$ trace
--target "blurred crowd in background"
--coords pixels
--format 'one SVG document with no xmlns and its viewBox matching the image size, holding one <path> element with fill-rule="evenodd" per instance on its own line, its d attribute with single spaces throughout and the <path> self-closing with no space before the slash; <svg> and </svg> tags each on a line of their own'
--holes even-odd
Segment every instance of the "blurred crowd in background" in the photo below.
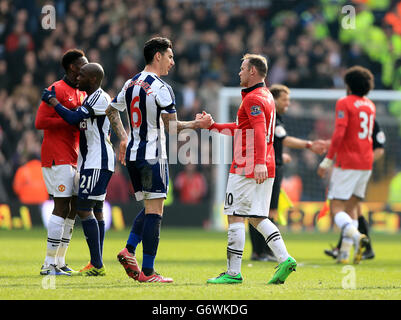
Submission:
<svg viewBox="0 0 401 320">
<path fill-rule="evenodd" d="M 195 114 L 203 110 L 216 115 L 218 91 L 222 86 L 239 86 L 238 74 L 243 54 L 247 52 L 260 53 L 267 57 L 269 65 L 267 84 L 282 83 L 292 88 L 344 88 L 342 77 L 346 67 L 358 64 L 369 68 L 375 76 L 375 89 L 393 89 L 397 82 L 398 54 L 401 49 L 400 33 L 401 9 L 397 1 L 384 0 L 378 1 L 361 0 L 349 1 L 299 1 L 245 0 L 241 1 L 129 0 L 62 0 L 46 1 L 0 0 L 0 203 L 18 199 L 12 184 L 16 171 L 30 160 L 39 158 L 42 132 L 33 127 L 42 89 L 64 76 L 60 60 L 63 53 L 70 48 L 82 48 L 90 62 L 99 62 L 105 68 L 105 78 L 102 86 L 112 97 L 116 95 L 125 81 L 144 68 L 142 48 L 146 40 L 157 35 L 168 37 L 173 41 L 175 66 L 165 80 L 172 85 L 176 95 L 178 118 L 184 120 L 194 119 Z M 180 201 L 195 204 L 211 196 L 209 182 L 213 171 L 210 166 L 181 166 L 171 166 L 171 182 Z M 112 181 L 108 199 L 112 201 L 128 201 L 129 186 L 125 171 L 118 167 Z M 345 14 L 340 11 L 345 4 L 352 4 L 364 28 L 373 32 L 342 28 L 341 24 Z M 42 6 L 52 4 L 56 10 L 56 29 L 44 30 L 41 25 Z M 380 45 L 375 47 L 370 39 L 366 39 L 372 33 Z M 319 194 L 310 196 L 308 200 L 322 200 Z M 371 47 L 366 48 L 366 40 Z"/>
</svg>

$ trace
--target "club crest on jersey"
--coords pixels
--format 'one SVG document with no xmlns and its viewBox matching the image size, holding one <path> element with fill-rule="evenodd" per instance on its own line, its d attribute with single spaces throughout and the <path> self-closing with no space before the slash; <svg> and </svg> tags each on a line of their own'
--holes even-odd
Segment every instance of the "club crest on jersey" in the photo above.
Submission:
<svg viewBox="0 0 401 320">
<path fill-rule="evenodd" d="M 63 185 L 59 185 L 58 187 L 58 191 L 63 192 L 65 191 L 66 187 Z"/>
<path fill-rule="evenodd" d="M 257 116 L 261 114 L 262 113 L 261 108 L 260 106 L 256 105 L 252 106 L 251 105 L 251 110 L 250 114 L 253 116 Z"/>
</svg>

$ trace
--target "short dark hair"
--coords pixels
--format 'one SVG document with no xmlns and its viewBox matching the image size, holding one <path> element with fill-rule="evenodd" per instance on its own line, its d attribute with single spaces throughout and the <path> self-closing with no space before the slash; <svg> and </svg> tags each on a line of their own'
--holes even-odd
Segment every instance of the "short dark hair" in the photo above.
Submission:
<svg viewBox="0 0 401 320">
<path fill-rule="evenodd" d="M 258 72 L 258 74 L 264 78 L 266 77 L 268 69 L 268 66 L 267 59 L 261 55 L 248 53 L 243 56 L 242 60 L 248 60 L 250 65 L 250 66 L 254 66 Z"/>
<path fill-rule="evenodd" d="M 167 38 L 160 37 L 156 37 L 147 41 L 144 46 L 144 56 L 146 65 L 152 63 L 154 56 L 158 51 L 162 54 L 169 48 L 173 49 L 172 48 L 172 41 Z"/>
<path fill-rule="evenodd" d="M 345 82 L 348 86 L 352 94 L 360 96 L 364 96 L 368 94 L 368 92 L 374 88 L 374 77 L 370 70 L 361 66 L 354 66 L 346 70 L 344 77 Z"/>
<path fill-rule="evenodd" d="M 279 98 L 281 93 L 283 92 L 289 94 L 290 94 L 290 90 L 287 86 L 280 84 L 273 84 L 273 85 L 269 87 L 269 90 L 275 99 Z"/>
<path fill-rule="evenodd" d="M 66 72 L 68 69 L 70 64 L 75 62 L 78 59 L 85 56 L 84 52 L 82 50 L 76 49 L 71 49 L 67 51 L 66 51 L 63 56 L 61 61 L 62 65 Z"/>
</svg>

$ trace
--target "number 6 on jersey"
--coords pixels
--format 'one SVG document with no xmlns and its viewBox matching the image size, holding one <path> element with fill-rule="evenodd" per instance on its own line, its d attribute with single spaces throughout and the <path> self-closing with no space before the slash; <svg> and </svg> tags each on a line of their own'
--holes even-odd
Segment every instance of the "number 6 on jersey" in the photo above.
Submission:
<svg viewBox="0 0 401 320">
<path fill-rule="evenodd" d="M 139 103 L 140 99 L 139 96 L 135 96 L 131 102 L 130 106 L 131 112 L 131 122 L 132 128 L 137 128 L 141 126 L 142 122 L 142 115 L 141 111 L 139 107 Z"/>
</svg>

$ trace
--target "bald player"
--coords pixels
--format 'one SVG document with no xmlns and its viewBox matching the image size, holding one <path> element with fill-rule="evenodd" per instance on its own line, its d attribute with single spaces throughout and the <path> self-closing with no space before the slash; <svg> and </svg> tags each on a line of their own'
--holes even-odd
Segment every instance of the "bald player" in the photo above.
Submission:
<svg viewBox="0 0 401 320">
<path fill-rule="evenodd" d="M 91 259 L 87 266 L 80 270 L 81 274 L 87 276 L 105 276 L 105 270 L 102 259 L 103 244 L 104 236 L 103 203 L 105 199 L 107 186 L 114 170 L 115 164 L 115 156 L 110 139 L 110 123 L 104 112 L 111 102 L 110 96 L 100 87 L 104 76 L 102 65 L 95 63 L 89 63 L 81 68 L 78 78 L 79 89 L 87 93 L 87 97 L 84 101 L 82 106 L 73 111 L 66 108 L 56 99 L 55 88 L 43 91 L 42 100 L 49 104 L 68 124 L 78 125 L 80 130 L 80 138 L 78 160 L 78 170 L 80 174 L 77 207 L 77 212 L 82 221 L 82 225 L 88 244 Z"/>
</svg>

